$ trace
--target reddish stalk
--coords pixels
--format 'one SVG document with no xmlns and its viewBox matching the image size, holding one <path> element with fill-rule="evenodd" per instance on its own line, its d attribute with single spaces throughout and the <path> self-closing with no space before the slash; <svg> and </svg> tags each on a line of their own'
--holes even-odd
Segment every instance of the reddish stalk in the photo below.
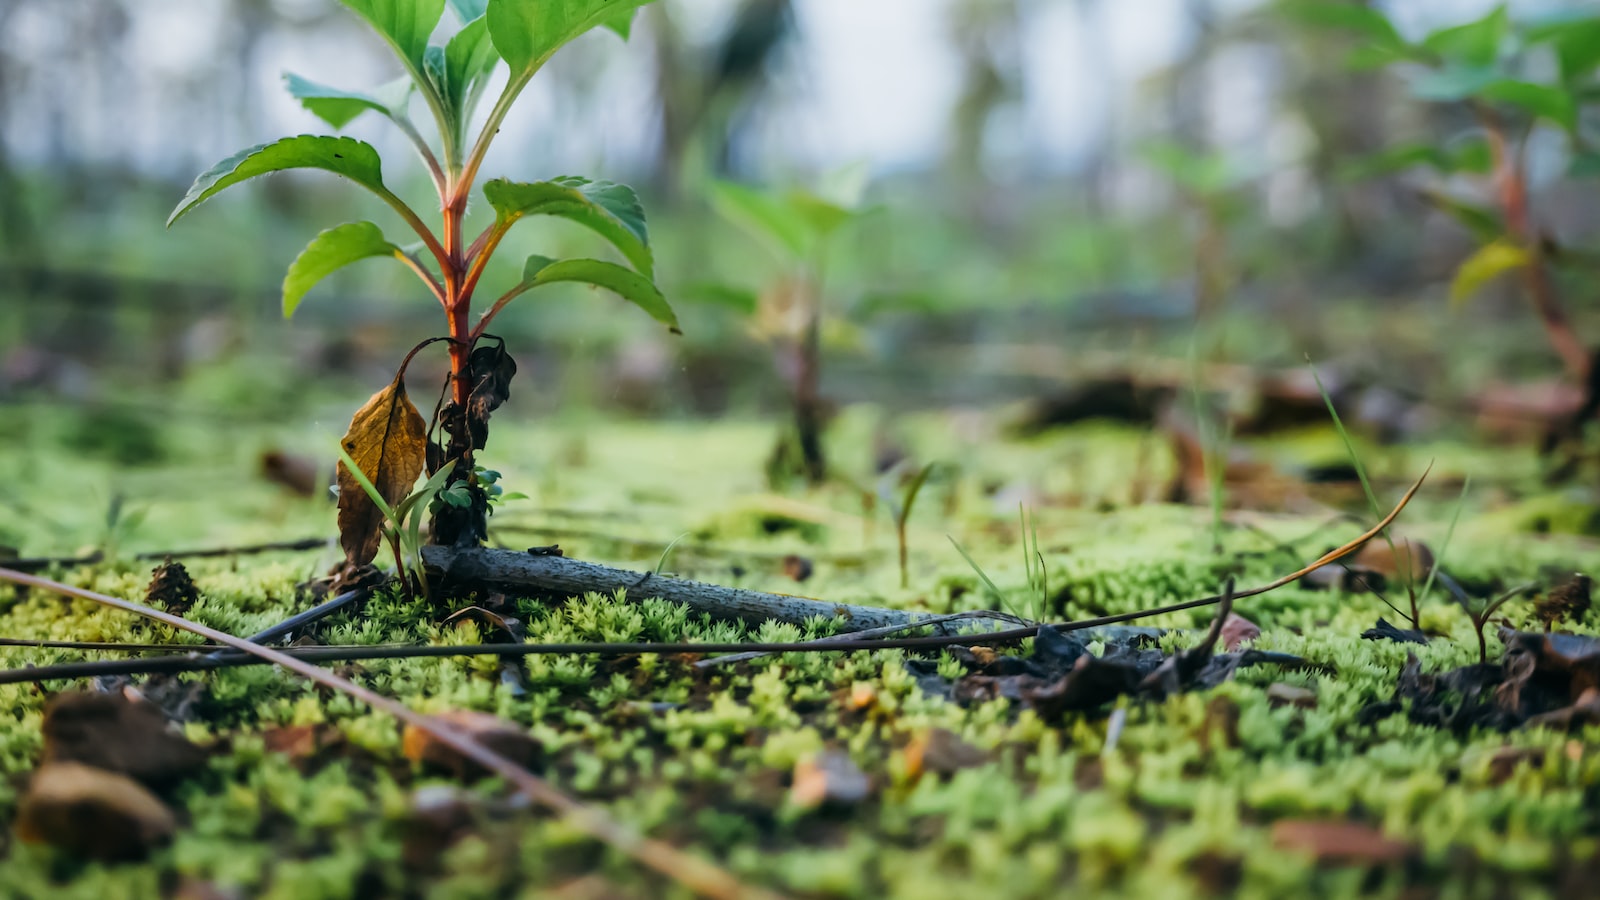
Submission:
<svg viewBox="0 0 1600 900">
<path fill-rule="evenodd" d="M 1525 142 L 1512 152 L 1502 124 L 1494 111 L 1479 105 L 1475 111 L 1488 136 L 1493 168 L 1492 178 L 1499 202 L 1504 212 L 1508 234 L 1527 255 L 1527 263 L 1521 267 L 1521 275 L 1527 295 L 1543 325 L 1550 343 L 1562 360 L 1569 375 L 1580 383 L 1586 380 L 1590 363 L 1590 354 L 1576 334 L 1559 298 L 1549 272 L 1541 238 L 1530 214 L 1522 155 Z"/>
</svg>

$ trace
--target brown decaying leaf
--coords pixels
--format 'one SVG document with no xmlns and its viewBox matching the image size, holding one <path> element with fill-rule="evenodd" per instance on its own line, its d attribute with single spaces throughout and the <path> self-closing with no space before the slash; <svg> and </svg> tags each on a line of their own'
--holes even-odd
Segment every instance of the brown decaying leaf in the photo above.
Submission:
<svg viewBox="0 0 1600 900">
<path fill-rule="evenodd" d="M 130 861 L 144 858 L 156 846 L 170 839 L 177 825 L 172 812 L 143 786 L 126 776 L 71 762 L 47 762 L 35 772 L 17 814 L 17 834 L 25 842 L 51 844 L 75 855 L 106 861 Z"/>
<path fill-rule="evenodd" d="M 1413 849 L 1409 844 L 1387 837 L 1373 827 L 1355 822 L 1302 820 L 1287 819 L 1274 822 L 1271 833 L 1274 846 L 1282 849 L 1307 852 L 1322 863 L 1356 863 L 1379 864 L 1402 861 L 1412 854 Z"/>
<path fill-rule="evenodd" d="M 399 378 L 375 394 L 356 413 L 342 441 L 345 450 L 392 508 L 408 495 L 423 470 L 426 450 L 426 423 L 406 394 L 403 382 Z M 339 496 L 338 517 L 341 545 L 351 566 L 358 567 L 373 561 L 379 549 L 384 514 L 372 501 L 356 479 L 341 461 L 338 471 Z"/>
<path fill-rule="evenodd" d="M 812 809 L 825 805 L 844 807 L 855 805 L 865 799 L 871 792 L 871 781 L 854 762 L 848 754 L 838 750 L 828 750 L 798 761 L 794 770 L 790 799 L 799 808 Z"/>
<path fill-rule="evenodd" d="M 146 602 L 163 608 L 178 615 L 184 615 L 200 597 L 200 592 L 182 563 L 169 559 L 152 570 L 152 578 L 146 590 Z"/>
<path fill-rule="evenodd" d="M 1259 627 L 1248 619 L 1235 613 L 1230 612 L 1223 622 L 1221 629 L 1221 637 L 1226 651 L 1231 652 L 1237 651 L 1243 643 L 1254 640 L 1260 636 L 1261 632 Z"/>
<path fill-rule="evenodd" d="M 453 710 L 437 714 L 433 717 L 448 723 L 469 735 L 477 742 L 524 767 L 536 770 L 541 767 L 543 754 L 542 745 L 520 726 L 487 713 L 469 710 Z M 490 773 L 485 769 L 422 728 L 410 724 L 403 731 L 402 750 L 406 757 L 430 769 L 447 771 L 464 780 L 474 780 Z"/>
<path fill-rule="evenodd" d="M 118 694 L 70 692 L 56 695 L 47 704 L 41 729 L 45 742 L 43 758 L 46 763 L 79 763 L 130 777 L 152 789 L 161 791 L 196 773 L 205 763 L 206 752 L 169 728 L 165 716 L 151 704 L 133 702 Z"/>
</svg>

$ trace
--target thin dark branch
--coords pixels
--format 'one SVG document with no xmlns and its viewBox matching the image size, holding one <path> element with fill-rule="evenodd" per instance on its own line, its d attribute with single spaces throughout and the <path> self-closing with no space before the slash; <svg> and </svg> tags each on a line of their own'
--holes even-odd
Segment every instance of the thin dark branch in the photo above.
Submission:
<svg viewBox="0 0 1600 900">
<path fill-rule="evenodd" d="M 334 544 L 331 538 L 314 537 L 297 540 L 269 542 L 257 544 L 208 548 L 142 552 L 132 555 L 131 559 L 138 561 L 173 559 L 213 558 L 274 552 L 295 552 L 327 548 Z M 69 567 L 94 564 L 104 560 L 103 554 L 98 551 L 87 555 L 75 557 L 43 557 L 0 560 L 6 567 L 17 571 L 34 572 L 55 566 Z"/>
</svg>

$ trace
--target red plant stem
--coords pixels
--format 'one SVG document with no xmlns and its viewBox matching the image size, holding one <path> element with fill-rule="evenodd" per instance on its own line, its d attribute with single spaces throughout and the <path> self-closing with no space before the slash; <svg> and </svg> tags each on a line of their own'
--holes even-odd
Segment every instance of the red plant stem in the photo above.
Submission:
<svg viewBox="0 0 1600 900">
<path fill-rule="evenodd" d="M 1590 355 L 1576 334 L 1558 297 L 1547 266 L 1541 238 L 1533 224 L 1528 202 L 1526 181 L 1520 153 L 1513 154 L 1507 144 L 1504 128 L 1492 110 L 1479 106 L 1477 114 L 1487 133 L 1493 162 L 1493 181 L 1504 214 L 1509 235 L 1528 255 L 1528 263 L 1520 268 L 1528 297 L 1544 325 L 1548 340 L 1562 360 L 1569 375 L 1580 382 L 1586 381 L 1590 362 Z"/>
</svg>

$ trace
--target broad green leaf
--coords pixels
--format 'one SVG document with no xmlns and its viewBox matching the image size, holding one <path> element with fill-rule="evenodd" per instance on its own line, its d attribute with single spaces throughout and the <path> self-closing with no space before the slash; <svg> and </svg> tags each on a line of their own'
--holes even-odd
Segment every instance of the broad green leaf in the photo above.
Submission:
<svg viewBox="0 0 1600 900">
<path fill-rule="evenodd" d="M 400 248 L 386 240 L 378 226 L 370 222 L 363 221 L 344 224 L 324 231 L 317 235 L 290 265 L 283 283 L 282 305 L 285 318 L 290 317 L 311 287 L 339 268 L 362 259 L 384 256 L 400 257 Z"/>
<path fill-rule="evenodd" d="M 1335 0 L 1305 0 L 1283 4 L 1282 11 L 1290 20 L 1316 27 L 1340 29 L 1353 32 L 1382 45 L 1402 47 L 1405 43 L 1393 25 L 1381 11 L 1357 2 L 1339 2 Z"/>
<path fill-rule="evenodd" d="M 1343 178 L 1360 179 L 1402 171 L 1418 166 L 1425 166 L 1441 171 L 1448 171 L 1451 167 L 1450 157 L 1443 150 L 1429 143 L 1418 142 L 1399 145 L 1363 157 L 1343 167 L 1340 173 Z"/>
<path fill-rule="evenodd" d="M 1494 82 L 1484 87 L 1480 93 L 1485 98 L 1510 104 L 1519 107 L 1536 116 L 1550 120 L 1568 131 L 1575 131 L 1577 127 L 1577 105 L 1572 95 L 1560 88 L 1529 82 L 1508 79 Z"/>
<path fill-rule="evenodd" d="M 618 35 L 625 41 L 631 37 L 631 27 L 638 6 L 626 6 L 607 19 L 602 20 L 601 27 L 607 28 Z"/>
<path fill-rule="evenodd" d="M 1593 73 L 1600 64 L 1600 17 L 1595 17 L 1591 11 L 1568 10 L 1541 17 L 1525 26 L 1523 32 L 1529 43 L 1549 43 L 1555 52 L 1562 81 L 1570 84 Z"/>
<path fill-rule="evenodd" d="M 805 221 L 812 232 L 819 238 L 825 238 L 855 217 L 853 211 L 802 190 L 791 190 L 786 198 L 790 207 Z"/>
<path fill-rule="evenodd" d="M 529 257 L 525 264 L 523 279 L 516 290 L 522 291 L 557 282 L 573 282 L 589 284 L 607 289 L 638 306 L 657 320 L 665 324 L 675 333 L 679 333 L 678 319 L 661 292 L 651 280 L 634 271 L 612 263 L 590 259 L 571 259 L 554 261 L 547 257 L 534 255 Z"/>
<path fill-rule="evenodd" d="M 812 235 L 808 233 L 808 225 L 796 211 L 781 200 L 766 193 L 733 182 L 715 181 L 709 185 L 711 203 L 719 213 L 737 225 L 772 245 L 775 251 L 796 260 L 804 259 L 812 242 Z"/>
<path fill-rule="evenodd" d="M 443 51 L 443 80 L 440 91 L 458 124 L 463 126 L 471 117 L 473 108 L 499 58 L 488 32 L 487 21 L 483 16 L 470 21 L 450 39 Z"/>
<path fill-rule="evenodd" d="M 482 16 L 487 12 L 488 0 L 448 0 L 450 7 L 461 23 L 466 23 Z"/>
<path fill-rule="evenodd" d="M 511 67 L 514 79 L 528 77 L 539 68 L 562 46 L 598 26 L 606 26 L 620 33 L 624 31 L 624 15 L 646 4 L 648 0 L 512 0 L 489 0 L 487 11 L 488 27 L 496 48 Z"/>
<path fill-rule="evenodd" d="M 382 183 L 380 158 L 376 150 L 368 144 L 351 138 L 302 135 L 246 149 L 220 162 L 199 176 L 169 217 L 168 227 L 197 205 L 230 186 L 257 176 L 294 168 L 313 168 L 324 169 L 346 177 L 376 192 L 386 193 Z"/>
<path fill-rule="evenodd" d="M 1436 190 L 1426 190 L 1421 193 L 1422 198 L 1454 219 L 1477 238 L 1484 241 L 1493 241 L 1505 232 L 1499 215 L 1489 208 L 1455 198 Z"/>
<path fill-rule="evenodd" d="M 593 181 L 577 176 L 564 176 L 544 182 L 520 183 L 497 179 L 484 184 L 484 195 L 501 220 L 508 222 L 530 215 L 553 215 L 569 219 L 594 230 L 609 241 L 647 278 L 653 276 L 653 264 L 643 210 L 634 191 L 625 185 L 603 181 Z"/>
<path fill-rule="evenodd" d="M 1529 254 L 1525 249 L 1505 240 L 1497 240 L 1482 247 L 1459 266 L 1452 281 L 1449 294 L 1451 303 L 1456 306 L 1478 291 L 1486 282 L 1507 271 L 1518 268 L 1529 263 Z"/>
<path fill-rule="evenodd" d="M 1501 45 L 1509 30 L 1509 18 L 1503 3 L 1480 19 L 1462 25 L 1440 29 L 1429 34 L 1420 42 L 1421 46 L 1447 60 L 1473 67 L 1491 66 L 1498 58 Z"/>
<path fill-rule="evenodd" d="M 1505 80 L 1505 73 L 1492 67 L 1462 67 L 1452 66 L 1428 72 L 1413 80 L 1410 86 L 1411 94 L 1420 99 L 1443 102 L 1459 101 L 1477 96 L 1489 85 Z"/>
<path fill-rule="evenodd" d="M 442 18 L 445 0 L 340 0 L 344 5 L 366 20 L 394 49 L 410 71 L 419 75 L 424 69 L 424 57 L 430 36 Z"/>
<path fill-rule="evenodd" d="M 747 315 L 754 312 L 757 307 L 759 300 L 757 293 L 752 290 L 731 285 L 709 282 L 702 282 L 680 287 L 677 292 L 681 299 L 693 299 L 713 305 L 726 307 Z"/>
<path fill-rule="evenodd" d="M 336 129 L 340 129 L 362 113 L 372 111 L 391 117 L 402 114 L 414 86 L 412 79 L 406 76 L 367 92 L 345 91 L 311 81 L 293 73 L 284 73 L 287 90 L 308 110 Z"/>
</svg>

